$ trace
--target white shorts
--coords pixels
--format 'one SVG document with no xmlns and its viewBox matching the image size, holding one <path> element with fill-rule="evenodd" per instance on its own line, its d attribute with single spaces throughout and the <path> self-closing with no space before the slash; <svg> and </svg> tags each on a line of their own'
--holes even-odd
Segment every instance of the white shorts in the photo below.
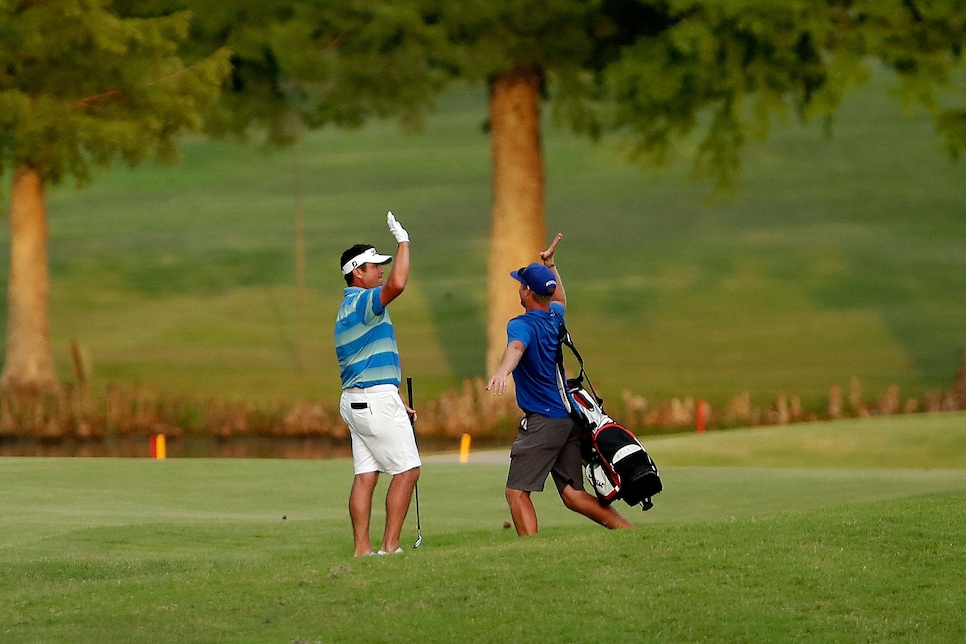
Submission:
<svg viewBox="0 0 966 644">
<path fill-rule="evenodd" d="M 373 472 L 382 472 L 395 475 L 421 466 L 413 429 L 398 390 L 394 385 L 377 385 L 366 388 L 355 388 L 343 390 L 340 402 L 340 412 L 350 430 L 355 475 Z"/>
</svg>

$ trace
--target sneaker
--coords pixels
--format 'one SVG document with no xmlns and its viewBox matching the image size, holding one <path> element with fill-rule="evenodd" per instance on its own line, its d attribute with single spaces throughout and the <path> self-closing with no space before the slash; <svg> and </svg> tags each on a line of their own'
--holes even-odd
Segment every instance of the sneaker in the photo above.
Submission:
<svg viewBox="0 0 966 644">
<path fill-rule="evenodd" d="M 404 553 L 404 550 L 400 547 L 394 551 L 390 552 L 382 550 L 380 550 L 375 554 L 379 555 L 383 555 L 400 554 Z"/>
</svg>

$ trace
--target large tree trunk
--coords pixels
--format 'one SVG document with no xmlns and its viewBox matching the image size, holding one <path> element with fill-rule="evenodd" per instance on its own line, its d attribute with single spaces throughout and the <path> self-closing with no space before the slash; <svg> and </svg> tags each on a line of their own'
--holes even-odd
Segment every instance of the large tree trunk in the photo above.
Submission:
<svg viewBox="0 0 966 644">
<path fill-rule="evenodd" d="M 490 117 L 493 167 L 493 206 L 488 268 L 488 296 L 486 368 L 489 375 L 498 366 L 507 341 L 506 322 L 522 311 L 517 290 L 518 283 L 509 277 L 509 272 L 539 259 L 539 252 L 544 249 L 545 233 L 544 206 L 544 173 L 540 129 L 540 102 L 541 76 L 538 70 L 522 69 L 491 79 L 489 86 L 489 113 Z"/>
<path fill-rule="evenodd" d="M 8 313 L 6 335 L 6 357 L 0 381 L 0 387 L 3 391 L 38 393 L 56 391 L 60 387 L 55 370 L 50 343 L 49 320 L 49 275 L 47 245 L 47 228 L 42 180 L 36 172 L 23 166 L 15 171 L 11 196 L 10 220 L 11 230 L 11 252 L 8 291 Z"/>
</svg>

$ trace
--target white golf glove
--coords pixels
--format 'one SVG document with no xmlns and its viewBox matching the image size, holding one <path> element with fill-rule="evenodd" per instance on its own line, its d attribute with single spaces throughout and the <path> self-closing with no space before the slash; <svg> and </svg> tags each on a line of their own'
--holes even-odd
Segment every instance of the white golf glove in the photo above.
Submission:
<svg viewBox="0 0 966 644">
<path fill-rule="evenodd" d="M 395 218 L 391 211 L 389 211 L 387 217 L 387 222 L 391 233 L 398 243 L 409 243 L 410 241 L 408 233 Z"/>
</svg>

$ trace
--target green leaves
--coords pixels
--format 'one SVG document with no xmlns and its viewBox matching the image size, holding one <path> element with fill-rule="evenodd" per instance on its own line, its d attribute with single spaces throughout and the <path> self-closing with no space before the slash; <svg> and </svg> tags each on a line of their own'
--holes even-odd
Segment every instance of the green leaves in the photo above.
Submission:
<svg viewBox="0 0 966 644">
<path fill-rule="evenodd" d="M 738 151 L 747 139 L 767 137 L 772 119 L 793 112 L 803 119 L 830 118 L 847 90 L 868 80 L 870 60 L 881 59 L 901 75 L 900 97 L 908 105 L 923 105 L 932 111 L 953 152 L 966 147 L 956 110 L 938 100 L 936 91 L 949 85 L 953 68 L 960 64 L 966 28 L 966 2 L 951 0 L 927 3 L 863 1 L 851 2 L 807 0 L 788 2 L 772 0 L 732 0 L 724 2 L 684 1 L 638 3 L 665 11 L 665 29 L 638 31 L 638 38 L 622 50 L 619 59 L 603 72 L 611 99 L 609 124 L 626 135 L 631 156 L 652 163 L 667 163 L 675 141 L 697 136 L 696 152 L 691 160 L 698 174 L 715 177 L 719 187 L 731 187 L 739 167 Z"/>
<path fill-rule="evenodd" d="M 738 151 L 749 138 L 764 138 L 768 134 L 773 116 L 785 117 L 793 107 L 799 114 L 807 114 L 829 80 L 822 46 L 828 39 L 829 21 L 826 11 L 816 3 L 743 0 L 722 3 L 688 2 L 673 3 L 664 30 L 640 38 L 622 52 L 621 58 L 605 71 L 606 81 L 614 100 L 610 124 L 629 135 L 630 155 L 657 164 L 669 162 L 673 143 L 700 131 L 693 163 L 697 173 L 716 177 L 720 188 L 730 186 L 739 168 Z M 825 100 L 825 108 L 832 107 L 832 101 Z"/>
<path fill-rule="evenodd" d="M 848 89 L 867 80 L 869 59 L 880 59 L 900 74 L 899 96 L 906 106 L 929 109 L 953 154 L 966 149 L 964 90 L 954 71 L 961 66 L 966 28 L 966 0 L 903 2 L 896 0 L 478 0 L 398 0 L 394 2 L 303 0 L 221 2 L 214 0 L 57 0 L 41 3 L 0 1 L 0 170 L 18 162 L 37 166 L 49 180 L 59 181 L 69 174 L 86 181 L 92 169 L 119 154 L 132 165 L 153 154 L 172 159 L 176 134 L 204 126 L 214 134 L 243 133 L 254 125 L 263 127 L 269 141 L 288 142 L 302 127 L 356 126 L 371 118 L 394 117 L 414 129 L 440 89 L 454 78 L 484 81 L 517 68 L 540 69 L 557 115 L 576 131 L 596 136 L 608 130 L 621 133 L 631 157 L 659 165 L 672 159 L 676 142 L 691 138 L 695 171 L 715 177 L 721 187 L 732 184 L 738 171 L 738 152 L 745 141 L 767 137 L 774 118 L 829 119 Z M 224 101 L 215 102 L 226 79 Z M 185 58 L 202 60 L 186 69 Z"/>
<path fill-rule="evenodd" d="M 118 155 L 133 166 L 154 154 L 163 161 L 176 159 L 175 136 L 200 127 L 203 111 L 218 98 L 221 83 L 229 71 L 228 50 L 221 50 L 188 69 L 178 55 L 189 33 L 190 15 L 184 12 L 151 19 L 122 18 L 112 11 L 110 3 L 102 0 L 53 0 L 41 3 L 21 2 L 0 4 L 0 152 L 0 171 L 15 165 L 33 168 L 47 181 L 56 183 L 71 175 L 82 183 L 90 179 L 93 167 L 109 165 Z"/>
<path fill-rule="evenodd" d="M 209 116 L 207 131 L 215 136 L 244 135 L 256 127 L 271 144 L 289 143 L 303 128 L 316 128 L 331 124 L 353 128 L 373 117 L 397 117 L 407 127 L 418 127 L 422 113 L 430 106 L 447 73 L 442 67 L 434 66 L 442 36 L 438 26 L 421 12 L 421 0 L 401 0 L 391 3 L 363 1 L 285 0 L 268 4 L 255 2 L 219 3 L 208 0 L 149 0 L 143 3 L 130 2 L 129 10 L 140 15 L 170 11 L 175 7 L 189 8 L 198 17 L 192 28 L 195 47 L 227 47 L 233 52 L 231 77 L 222 100 Z"/>
</svg>

